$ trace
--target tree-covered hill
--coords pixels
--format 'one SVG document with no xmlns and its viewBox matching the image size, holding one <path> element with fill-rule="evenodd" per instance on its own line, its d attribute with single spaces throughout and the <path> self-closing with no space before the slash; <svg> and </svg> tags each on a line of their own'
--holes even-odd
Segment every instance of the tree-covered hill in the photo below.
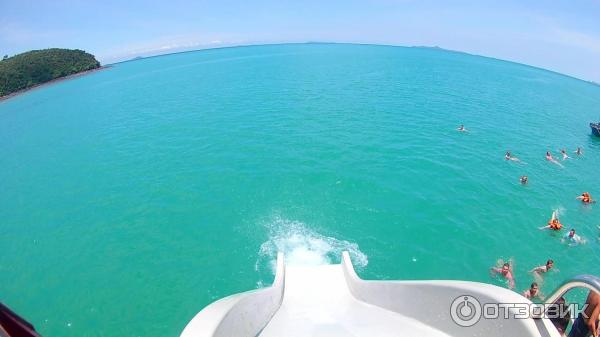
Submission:
<svg viewBox="0 0 600 337">
<path fill-rule="evenodd" d="M 94 56 L 81 50 L 75 50 L 52 48 L 53 49 L 34 50 L 3 59 L 0 63 L 0 97 L 40 84 L 62 77 L 93 69 L 100 67 L 100 63 L 96 60 Z"/>
</svg>

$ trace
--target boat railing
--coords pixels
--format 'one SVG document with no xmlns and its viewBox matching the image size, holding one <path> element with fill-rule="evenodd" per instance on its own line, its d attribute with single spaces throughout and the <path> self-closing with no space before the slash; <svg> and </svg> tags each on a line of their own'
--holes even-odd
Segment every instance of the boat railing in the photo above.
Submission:
<svg viewBox="0 0 600 337">
<path fill-rule="evenodd" d="M 563 296 L 569 291 L 575 288 L 585 288 L 595 292 L 600 293 L 600 278 L 596 276 L 587 274 L 578 275 L 567 281 L 566 281 L 547 297 L 545 303 L 539 305 L 542 306 L 555 303 Z M 540 314 L 535 316 L 534 318 L 540 318 L 543 313 L 540 309 L 540 311 L 535 311 Z"/>
</svg>

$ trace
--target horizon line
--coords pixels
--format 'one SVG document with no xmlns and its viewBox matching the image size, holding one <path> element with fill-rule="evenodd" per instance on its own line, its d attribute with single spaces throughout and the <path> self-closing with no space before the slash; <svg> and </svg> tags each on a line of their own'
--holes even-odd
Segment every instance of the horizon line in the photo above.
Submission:
<svg viewBox="0 0 600 337">
<path fill-rule="evenodd" d="M 391 44 L 384 44 L 364 42 L 346 42 L 324 41 L 307 41 L 303 42 L 273 42 L 240 44 L 221 46 L 211 46 L 204 48 L 184 50 L 155 54 L 156 55 L 141 56 L 141 55 L 120 61 L 110 63 L 102 64 L 103 66 L 107 66 L 136 61 L 144 59 L 154 58 L 172 55 L 212 50 L 268 46 L 287 45 L 318 44 L 333 44 L 350 45 L 373 46 L 388 47 L 405 48 L 430 49 L 447 52 L 463 54 L 475 57 L 479 57 L 518 65 L 533 68 L 580 81 L 600 87 L 600 83 L 590 80 L 583 79 L 578 77 L 542 67 L 499 58 L 491 56 L 483 55 L 457 50 L 449 49 L 438 46 L 416 45 L 412 46 Z"/>
</svg>

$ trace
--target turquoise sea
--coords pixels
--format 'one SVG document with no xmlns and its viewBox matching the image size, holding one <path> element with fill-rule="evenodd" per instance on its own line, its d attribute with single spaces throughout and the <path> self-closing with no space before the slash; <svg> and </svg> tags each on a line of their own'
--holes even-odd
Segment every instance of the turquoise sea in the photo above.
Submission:
<svg viewBox="0 0 600 337">
<path fill-rule="evenodd" d="M 349 249 L 361 277 L 380 279 L 462 279 L 506 285 L 487 272 L 500 259 L 514 259 L 517 290 L 524 291 L 534 278 L 526 271 L 552 258 L 560 271 L 547 274 L 541 290 L 548 293 L 564 280 L 581 273 L 600 274 L 600 204 L 584 206 L 574 198 L 585 191 L 600 199 L 600 140 L 591 137 L 588 122 L 600 119 L 600 87 L 556 73 L 509 62 L 435 49 L 343 44 L 298 44 L 231 48 L 182 53 L 121 63 L 93 74 L 43 87 L 0 103 L 0 300 L 31 321 L 43 336 L 178 336 L 189 320 L 208 303 L 229 294 L 268 285 L 273 279 L 272 263 L 278 250 L 284 251 L 290 264 L 338 263 L 340 252 Z M 565 227 L 574 227 L 587 242 L 577 246 L 562 244 L 559 234 L 538 230 L 549 218 L 553 209 L 559 209 Z M 546 150 L 558 157 L 562 147 L 573 157 L 557 165 L 544 160 Z M 503 160 L 508 149 L 522 162 Z M 529 175 L 528 186 L 519 184 L 520 175 Z M 585 153 L 579 157 L 573 153 L 579 145 Z M 470 133 L 455 131 L 463 123 Z"/>
</svg>

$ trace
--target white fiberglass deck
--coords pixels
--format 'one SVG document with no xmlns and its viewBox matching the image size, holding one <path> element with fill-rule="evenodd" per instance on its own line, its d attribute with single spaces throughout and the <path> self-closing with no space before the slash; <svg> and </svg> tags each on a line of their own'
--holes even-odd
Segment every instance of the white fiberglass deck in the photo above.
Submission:
<svg viewBox="0 0 600 337">
<path fill-rule="evenodd" d="M 281 306 L 259 336 L 264 337 L 303 337 L 307 336 L 320 337 L 354 336 L 358 337 L 417 336 L 448 336 L 447 334 L 432 328 L 416 320 L 382 308 L 359 301 L 353 297 L 347 286 L 341 265 L 324 265 L 308 267 L 287 267 L 284 297 Z"/>
<path fill-rule="evenodd" d="M 230 296 L 208 305 L 191 320 L 182 332 L 181 337 L 339 337 L 375 337 L 400 336 L 439 337 L 443 336 L 464 337 L 488 336 L 559 337 L 559 333 L 548 319 L 542 318 L 517 319 L 512 310 L 509 316 L 495 319 L 482 319 L 468 327 L 460 326 L 452 319 L 451 308 L 454 301 L 469 294 L 482 305 L 488 303 L 517 303 L 532 304 L 529 300 L 510 290 L 482 283 L 461 281 L 368 281 L 360 279 L 354 270 L 348 253 L 344 252 L 341 264 L 313 266 L 285 266 L 282 253 L 278 255 L 276 276 L 272 286 Z"/>
</svg>

